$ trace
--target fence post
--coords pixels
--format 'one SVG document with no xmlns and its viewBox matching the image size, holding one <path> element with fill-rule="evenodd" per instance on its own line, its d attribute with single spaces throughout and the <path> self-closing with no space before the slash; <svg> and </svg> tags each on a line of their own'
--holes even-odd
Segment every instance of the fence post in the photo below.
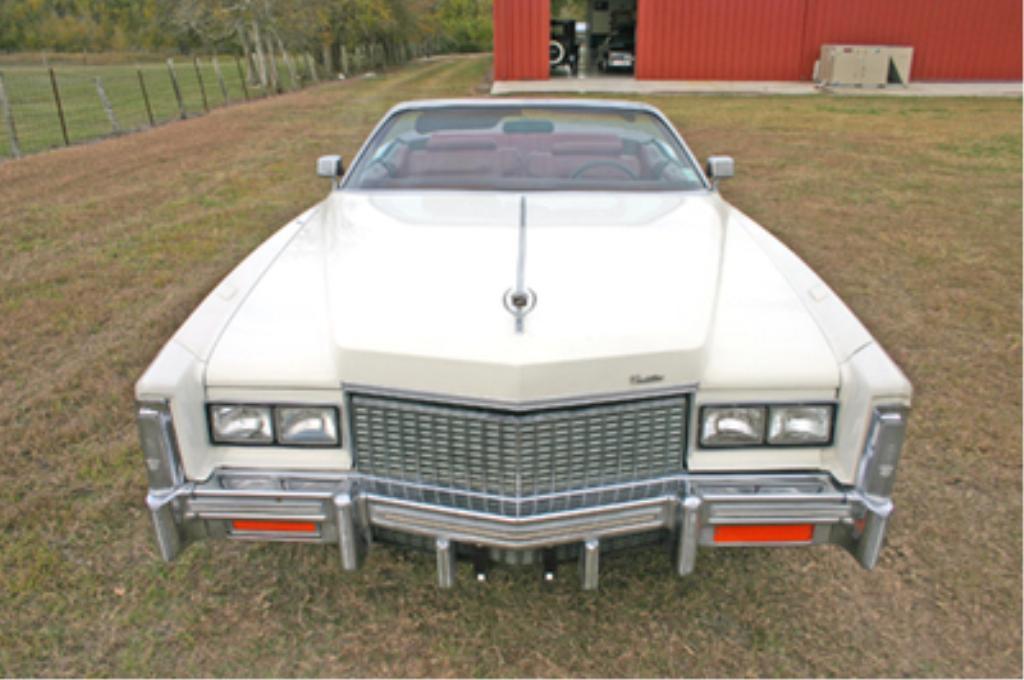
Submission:
<svg viewBox="0 0 1024 680">
<path fill-rule="evenodd" d="M 21 158 L 21 153 L 20 146 L 18 141 L 13 112 L 4 87 L 3 75 L 0 73 L 0 106 L 6 125 L 10 142 L 12 154 L 15 158 Z"/>
<path fill-rule="evenodd" d="M 319 83 L 319 77 L 316 70 L 315 63 L 311 56 L 309 52 L 305 52 L 305 60 L 306 64 L 311 80 L 315 83 Z"/>
<path fill-rule="evenodd" d="M 114 134 L 121 132 L 121 127 L 117 119 L 112 105 L 103 86 L 101 78 L 98 75 L 95 79 L 95 84 L 98 96 L 110 123 Z"/>
<path fill-rule="evenodd" d="M 244 70 L 242 68 L 240 59 L 236 55 L 235 59 L 238 72 L 243 93 L 244 98 L 247 102 L 250 98 L 250 96 L 247 87 L 246 79 Z"/>
<path fill-rule="evenodd" d="M 203 80 L 198 62 L 197 56 L 193 55 L 193 63 L 199 86 L 201 94 L 204 112 L 209 112 L 208 102 Z"/>
<path fill-rule="evenodd" d="M 49 67 L 48 69 L 57 110 L 62 132 L 64 142 L 66 147 L 70 145 L 66 122 L 61 99 L 55 73 L 53 68 Z"/>
<path fill-rule="evenodd" d="M 212 62 L 215 73 L 216 74 L 223 97 L 225 106 L 229 103 L 229 99 L 227 90 L 218 59 L 215 53 L 212 58 Z"/>
<path fill-rule="evenodd" d="M 173 62 L 173 58 L 168 58 L 166 63 L 167 63 L 169 73 L 174 93 L 179 107 L 180 117 L 183 121 L 187 116 L 185 106 L 182 97 L 179 85 L 177 80 Z"/>
<path fill-rule="evenodd" d="M 148 94 L 141 69 L 141 67 L 137 65 L 137 75 L 140 88 L 143 97 L 149 123 L 151 127 L 155 126 L 154 118 Z"/>
</svg>

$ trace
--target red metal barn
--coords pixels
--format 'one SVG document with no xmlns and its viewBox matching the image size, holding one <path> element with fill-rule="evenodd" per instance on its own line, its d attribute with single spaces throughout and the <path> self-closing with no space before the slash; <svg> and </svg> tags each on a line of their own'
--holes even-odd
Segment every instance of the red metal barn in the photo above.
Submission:
<svg viewBox="0 0 1024 680">
<path fill-rule="evenodd" d="M 578 19 L 588 23 L 590 53 L 598 51 L 602 30 L 610 31 L 606 14 L 635 36 L 635 76 L 640 79 L 810 80 L 822 44 L 835 43 L 904 45 L 913 47 L 913 80 L 1021 80 L 1022 0 L 588 0 L 587 16 Z M 548 79 L 548 53 L 551 0 L 494 0 L 495 80 Z"/>
</svg>

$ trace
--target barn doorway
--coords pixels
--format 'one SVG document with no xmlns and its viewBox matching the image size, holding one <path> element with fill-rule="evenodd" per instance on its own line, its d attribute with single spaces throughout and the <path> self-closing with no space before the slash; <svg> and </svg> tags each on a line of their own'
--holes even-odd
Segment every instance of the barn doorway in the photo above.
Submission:
<svg viewBox="0 0 1024 680">
<path fill-rule="evenodd" d="M 634 78 L 636 55 L 637 0 L 551 0 L 551 31 L 549 47 L 550 74 L 552 78 L 567 77 L 594 78 L 600 77 L 623 78 Z"/>
</svg>

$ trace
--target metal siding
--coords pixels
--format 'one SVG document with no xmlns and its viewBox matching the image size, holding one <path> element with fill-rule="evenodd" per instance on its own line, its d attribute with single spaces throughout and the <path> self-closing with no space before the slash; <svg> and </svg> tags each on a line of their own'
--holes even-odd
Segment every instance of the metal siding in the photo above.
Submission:
<svg viewBox="0 0 1024 680">
<path fill-rule="evenodd" d="M 548 45 L 550 33 L 550 0 L 494 0 L 493 8 L 494 30 L 494 79 L 499 80 L 520 80 L 545 79 L 549 78 Z"/>
<path fill-rule="evenodd" d="M 656 79 L 808 80 L 823 43 L 897 44 L 914 46 L 912 79 L 1017 80 L 1021 79 L 1022 7 L 1018 0 L 638 0 L 636 77 Z M 496 0 L 496 4 L 525 2 L 529 0 Z"/>
<path fill-rule="evenodd" d="M 647 79 L 690 79 L 795 80 L 800 56 L 805 0 L 638 0 L 636 77 Z"/>
<path fill-rule="evenodd" d="M 913 46 L 914 50 L 911 78 L 915 80 L 962 79 L 1018 80 L 1022 77 L 1021 54 L 1021 30 L 1022 8 L 1019 0 L 857 0 L 808 0 L 808 31 L 804 41 L 800 78 L 807 79 L 824 43 L 896 44 Z"/>
</svg>

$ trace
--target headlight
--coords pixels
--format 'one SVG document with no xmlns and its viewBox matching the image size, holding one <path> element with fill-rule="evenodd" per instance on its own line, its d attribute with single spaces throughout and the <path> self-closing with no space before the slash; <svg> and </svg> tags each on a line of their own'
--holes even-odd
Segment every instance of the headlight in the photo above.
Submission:
<svg viewBox="0 0 1024 680">
<path fill-rule="evenodd" d="M 765 408 L 760 406 L 752 407 L 731 407 L 706 407 L 702 409 L 702 419 L 700 441 L 702 445 L 710 447 L 756 445 L 762 444 L 764 440 L 765 418 Z"/>
<path fill-rule="evenodd" d="M 830 405 L 813 405 L 809 406 L 772 406 L 769 410 L 768 443 L 774 445 L 794 445 L 827 444 L 831 439 L 834 407 Z"/>
<path fill-rule="evenodd" d="M 275 410 L 278 443 L 290 445 L 323 446 L 334 445 L 338 443 L 337 411 L 334 407 L 292 406 L 278 406 Z"/>
<path fill-rule="evenodd" d="M 704 406 L 701 410 L 700 445 L 709 448 L 738 448 L 760 446 L 819 446 L 832 444 L 835 404 L 765 404 L 737 406 L 730 405 Z"/>
<path fill-rule="evenodd" d="M 340 442 L 338 409 L 333 406 L 227 404 L 213 404 L 208 407 L 211 439 L 214 443 L 221 444 L 303 446 L 338 446 Z"/>
<path fill-rule="evenodd" d="M 209 409 L 210 429 L 213 441 L 219 443 L 258 444 L 270 444 L 274 441 L 270 406 L 240 405 L 211 405 Z"/>
</svg>

